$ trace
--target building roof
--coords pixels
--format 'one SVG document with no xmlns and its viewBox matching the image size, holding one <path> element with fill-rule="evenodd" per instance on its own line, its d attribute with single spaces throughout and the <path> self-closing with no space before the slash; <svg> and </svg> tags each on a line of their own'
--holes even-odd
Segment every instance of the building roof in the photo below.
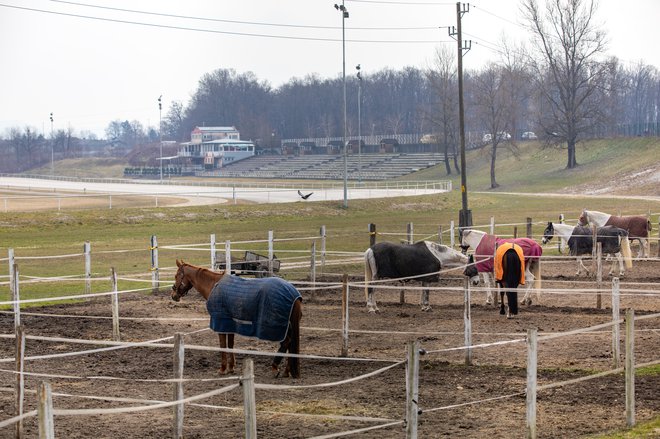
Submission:
<svg viewBox="0 0 660 439">
<path fill-rule="evenodd" d="M 204 127 L 195 127 L 195 130 L 198 130 L 204 132 L 234 132 L 238 130 L 233 126 L 229 127 L 221 127 L 223 126 L 215 127 L 208 127 L 202 126 Z"/>
</svg>

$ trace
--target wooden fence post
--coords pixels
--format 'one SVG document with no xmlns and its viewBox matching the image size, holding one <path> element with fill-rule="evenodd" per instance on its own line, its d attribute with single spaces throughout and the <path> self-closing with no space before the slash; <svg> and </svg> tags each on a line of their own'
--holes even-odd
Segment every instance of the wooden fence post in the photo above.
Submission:
<svg viewBox="0 0 660 439">
<path fill-rule="evenodd" d="M 410 222 L 408 223 L 407 224 L 407 241 L 409 244 L 413 244 L 414 243 L 414 239 L 413 224 L 414 223 Z"/>
<path fill-rule="evenodd" d="M 217 264 L 216 243 L 216 235 L 214 234 L 210 234 L 210 248 L 211 256 L 210 254 L 211 267 L 212 271 L 217 269 Z"/>
<path fill-rule="evenodd" d="M 268 230 L 268 268 L 269 276 L 273 278 L 273 273 L 274 267 L 273 269 L 274 249 L 274 235 L 272 230 Z"/>
<path fill-rule="evenodd" d="M 619 321 L 620 315 L 620 301 L 619 278 L 612 278 L 612 294 L 611 298 L 612 316 L 613 322 Z M 612 326 L 612 346 L 613 364 L 613 368 L 617 368 L 620 367 L 620 325 L 617 323 Z"/>
<path fill-rule="evenodd" d="M 84 244 L 83 249 L 85 261 L 85 294 L 91 294 L 91 245 L 89 241 L 85 241 Z"/>
<path fill-rule="evenodd" d="M 15 334 L 16 340 L 15 371 L 16 369 L 16 386 L 15 390 L 16 394 L 15 411 L 15 416 L 19 416 L 23 414 L 24 408 L 24 367 L 25 345 L 25 336 L 22 325 L 16 328 Z M 15 438 L 20 439 L 24 437 L 23 420 L 21 418 L 15 425 Z"/>
<path fill-rule="evenodd" d="M 634 310 L 630 308 L 626 311 L 625 321 L 626 325 L 625 350 L 625 389 L 626 423 L 627 427 L 633 427 L 635 424 L 635 370 L 634 347 Z"/>
<path fill-rule="evenodd" d="M 326 239 L 327 241 L 326 226 L 322 225 L 320 229 L 321 243 L 321 271 L 322 275 L 324 273 L 326 258 Z"/>
<path fill-rule="evenodd" d="M 442 225 L 439 225 L 438 230 L 438 244 L 442 245 L 443 243 L 443 230 Z"/>
<path fill-rule="evenodd" d="M 342 279 L 342 340 L 341 357 L 348 357 L 349 326 L 349 295 L 348 278 L 348 274 L 343 274 Z"/>
<path fill-rule="evenodd" d="M 225 244 L 225 272 L 231 274 L 232 272 L 232 268 L 231 247 L 231 241 L 226 239 Z"/>
<path fill-rule="evenodd" d="M 597 298 L 596 309 L 602 309 L 602 295 L 601 291 L 602 285 L 602 242 L 597 242 L 596 245 L 596 269 L 597 291 Z"/>
<path fill-rule="evenodd" d="M 469 279 L 466 275 L 464 278 L 464 341 L 466 349 L 465 350 L 465 364 L 469 366 L 472 364 L 472 351 L 471 347 L 472 343 L 471 312 L 471 296 L 470 283 Z"/>
<path fill-rule="evenodd" d="M 157 293 L 159 289 L 159 273 L 158 250 L 158 244 L 156 235 L 151 235 L 151 244 L 150 248 L 151 252 L 151 261 L 152 283 L 152 293 Z"/>
<path fill-rule="evenodd" d="M 418 420 L 419 408 L 418 404 L 419 398 L 419 341 L 413 341 L 408 343 L 407 348 L 406 386 L 406 439 L 417 439 Z"/>
<path fill-rule="evenodd" d="M 174 356 L 173 360 L 174 374 L 174 379 L 179 380 L 183 379 L 184 364 L 185 354 L 184 337 L 182 333 L 176 333 L 174 337 Z M 174 411 L 173 436 L 174 439 L 179 439 L 183 438 L 184 403 L 179 403 L 173 407 Z M 184 399 L 183 385 L 183 381 L 176 381 L 173 386 L 173 399 L 175 401 Z"/>
<path fill-rule="evenodd" d="M 111 295 L 112 319 L 112 325 L 113 341 L 120 341 L 119 314 L 117 279 L 116 271 L 115 271 L 114 266 L 111 270 L 111 276 L 112 290 L 114 294 Z"/>
<path fill-rule="evenodd" d="M 254 379 L 254 370 L 253 359 L 244 359 L 243 372 L 241 379 L 241 384 L 243 388 L 244 404 L 245 439 L 257 439 L 256 406 Z"/>
<path fill-rule="evenodd" d="M 526 237 L 530 239 L 532 239 L 533 236 L 532 231 L 532 219 L 531 217 L 527 217 L 526 220 Z"/>
<path fill-rule="evenodd" d="M 518 236 L 518 227 L 516 226 L 514 226 L 513 231 L 513 237 L 515 240 Z"/>
<path fill-rule="evenodd" d="M 659 216 L 658 227 L 658 236 L 657 251 L 657 255 L 659 259 L 660 257 L 660 218 Z M 649 254 L 650 256 L 650 252 L 649 250 Z M 649 245 L 650 248 L 650 243 Z M 648 241 L 650 242 L 650 240 Z"/>
<path fill-rule="evenodd" d="M 453 248 L 455 247 L 455 231 L 454 220 L 451 220 L 450 223 L 450 247 Z"/>
<path fill-rule="evenodd" d="M 558 239 L 558 251 L 561 255 L 562 252 L 562 238 Z M 559 214 L 559 222 L 560 224 L 564 224 L 564 214 Z"/>
<path fill-rule="evenodd" d="M 14 317 L 14 328 L 16 333 L 17 328 L 21 325 L 21 314 L 19 284 L 19 271 L 18 264 L 13 264 L 12 274 L 12 278 L 10 280 L 10 284 L 12 287 L 12 297 Z"/>
<path fill-rule="evenodd" d="M 368 226 L 369 238 L 369 247 L 372 247 L 376 242 L 376 225 L 372 223 L 371 222 Z"/>
<path fill-rule="evenodd" d="M 537 370 L 537 351 L 538 347 L 537 338 L 537 328 L 527 330 L 527 379 L 526 402 L 526 437 L 529 439 L 535 439 L 537 434 L 536 417 Z"/>
<path fill-rule="evenodd" d="M 490 234 L 493 235 L 495 234 L 495 220 L 494 216 L 491 216 L 490 219 Z"/>
<path fill-rule="evenodd" d="M 50 384 L 44 381 L 40 381 L 37 389 L 38 409 L 39 439 L 55 439 L 54 430 L 53 412 L 52 401 L 52 393 Z"/>
<path fill-rule="evenodd" d="M 315 288 L 316 274 L 316 242 L 312 240 L 310 255 L 311 253 L 310 260 L 310 280 L 312 288 L 310 298 L 312 301 L 314 297 Z"/>
</svg>

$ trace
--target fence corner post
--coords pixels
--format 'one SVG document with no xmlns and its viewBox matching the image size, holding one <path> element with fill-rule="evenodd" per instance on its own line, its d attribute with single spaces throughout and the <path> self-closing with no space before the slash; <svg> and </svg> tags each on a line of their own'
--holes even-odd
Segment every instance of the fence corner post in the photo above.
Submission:
<svg viewBox="0 0 660 439">
<path fill-rule="evenodd" d="M 179 381 L 175 382 L 173 386 L 173 399 L 176 401 L 182 400 L 184 396 L 182 379 L 183 377 L 185 352 L 184 337 L 183 333 L 176 333 L 174 337 L 174 356 L 173 360 L 174 374 L 174 379 Z M 184 403 L 179 403 L 174 406 L 173 438 L 178 439 L 183 438 Z"/>
<path fill-rule="evenodd" d="M 417 439 L 418 417 L 420 411 L 418 403 L 419 399 L 419 357 L 420 353 L 419 346 L 419 342 L 416 340 L 408 343 L 407 348 L 406 381 L 406 439 Z"/>
<path fill-rule="evenodd" d="M 50 384 L 44 381 L 40 381 L 37 388 L 38 410 L 39 436 L 40 439 L 55 439 L 52 400 L 52 393 Z"/>
<path fill-rule="evenodd" d="M 626 418 L 626 425 L 632 428 L 635 424 L 635 370 L 634 347 L 634 310 L 630 308 L 626 310 L 626 316 L 625 321 L 626 325 L 625 350 L 625 394 Z"/>
<path fill-rule="evenodd" d="M 349 298 L 348 275 L 343 273 L 342 280 L 342 340 L 341 357 L 348 357 L 349 322 Z"/>
</svg>

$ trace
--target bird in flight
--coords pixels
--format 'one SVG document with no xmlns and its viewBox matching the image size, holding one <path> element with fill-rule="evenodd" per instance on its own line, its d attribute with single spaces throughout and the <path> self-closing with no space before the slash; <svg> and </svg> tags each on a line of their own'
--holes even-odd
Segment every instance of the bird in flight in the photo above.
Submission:
<svg viewBox="0 0 660 439">
<path fill-rule="evenodd" d="M 300 197 L 304 200 L 307 200 L 313 193 L 314 192 L 307 193 L 309 194 L 304 194 L 299 190 L 298 189 L 298 193 Z"/>
</svg>

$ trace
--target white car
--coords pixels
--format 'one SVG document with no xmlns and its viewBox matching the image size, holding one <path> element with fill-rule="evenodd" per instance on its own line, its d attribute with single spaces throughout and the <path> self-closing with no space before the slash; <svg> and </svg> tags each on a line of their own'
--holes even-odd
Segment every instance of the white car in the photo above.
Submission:
<svg viewBox="0 0 660 439">
<path fill-rule="evenodd" d="M 503 131 L 501 131 L 497 133 L 497 137 L 500 141 L 505 140 L 509 140 L 511 139 L 511 135 L 507 132 Z M 490 133 L 485 133 L 482 139 L 483 144 L 484 143 L 490 143 L 492 139 L 492 137 Z"/>
<path fill-rule="evenodd" d="M 536 134 L 534 132 L 528 131 L 529 132 L 524 132 L 521 137 L 522 137 L 523 140 L 535 140 L 538 138 Z"/>
</svg>

